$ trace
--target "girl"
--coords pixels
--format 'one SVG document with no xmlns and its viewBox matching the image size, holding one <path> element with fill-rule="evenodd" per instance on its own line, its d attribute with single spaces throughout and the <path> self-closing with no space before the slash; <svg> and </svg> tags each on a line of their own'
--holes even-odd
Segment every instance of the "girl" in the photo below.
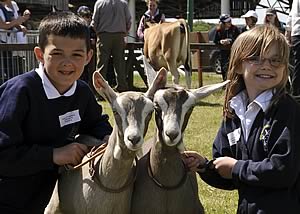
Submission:
<svg viewBox="0 0 300 214">
<path fill-rule="evenodd" d="M 285 33 L 285 29 L 283 25 L 284 24 L 280 22 L 277 15 L 276 10 L 272 8 L 268 8 L 266 11 L 266 15 L 264 20 L 264 24 L 267 25 L 273 25 L 277 28 L 278 28 L 279 31 L 284 34 Z"/>
<path fill-rule="evenodd" d="M 255 27 L 256 23 L 257 23 L 258 17 L 257 13 L 253 10 L 249 10 L 246 14 L 242 15 L 241 18 L 245 18 L 245 22 L 246 24 L 245 26 L 241 28 L 241 33 L 251 29 Z"/>
<path fill-rule="evenodd" d="M 288 70 L 289 48 L 284 36 L 272 26 L 260 26 L 243 33 L 238 37 L 232 47 L 228 78 L 231 82 L 227 85 L 224 106 L 224 119 L 213 144 L 213 156 L 214 160 L 209 162 L 204 158 L 195 152 L 185 152 L 187 166 L 193 170 L 197 170 L 204 181 L 215 187 L 228 190 L 237 189 L 239 194 L 237 213 L 246 213 L 250 214 L 265 213 L 280 214 L 285 213 L 294 214 L 299 213 L 300 207 L 299 187 L 300 181 L 300 133 L 298 129 L 300 121 L 300 106 L 285 92 L 285 87 L 288 77 Z"/>
<path fill-rule="evenodd" d="M 143 15 L 140 20 L 137 32 L 137 35 L 140 40 L 143 40 L 144 38 L 144 31 L 146 27 L 147 29 L 146 22 L 154 23 L 158 23 L 166 21 L 165 20 L 165 15 L 159 11 L 158 6 L 158 4 L 159 0 L 146 0 L 147 5 L 148 9 Z"/>
</svg>

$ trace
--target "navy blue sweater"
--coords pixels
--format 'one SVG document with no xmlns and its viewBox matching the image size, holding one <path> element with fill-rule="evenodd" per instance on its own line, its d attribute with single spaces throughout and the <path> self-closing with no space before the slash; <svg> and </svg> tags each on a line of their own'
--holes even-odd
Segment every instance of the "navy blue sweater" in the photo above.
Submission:
<svg viewBox="0 0 300 214">
<path fill-rule="evenodd" d="M 41 79 L 35 71 L 32 71 L 16 77 L 3 84 L 0 88 L 0 213 L 42 213 L 50 198 L 58 175 L 58 167 L 53 162 L 53 148 L 60 147 L 72 142 L 71 138 L 78 134 L 88 134 L 101 139 L 106 135 L 111 134 L 112 128 L 108 121 L 108 116 L 102 114 L 102 107 L 98 105 L 91 90 L 86 83 L 80 80 L 77 81 L 77 87 L 74 94 L 68 97 L 65 96 L 54 99 L 47 99 L 45 92 L 43 88 Z M 60 127 L 59 116 L 74 110 L 79 110 L 81 121 Z"/>
<path fill-rule="evenodd" d="M 240 214 L 255 214 L 259 213 L 264 214 L 281 214 L 283 213 L 296 214 L 300 213 L 300 129 L 300 107 L 289 95 L 282 97 L 279 102 L 270 107 L 266 114 L 261 110 L 257 116 L 252 126 L 249 137 L 246 143 L 241 130 L 241 137 L 235 142 L 230 145 L 227 134 L 241 127 L 241 123 L 238 117 L 224 121 L 219 130 L 213 145 L 213 157 L 229 156 L 238 160 L 232 171 L 233 179 L 223 179 L 218 173 L 213 170 L 208 170 L 204 173 L 199 173 L 202 179 L 207 183 L 218 188 L 230 190 L 237 189 L 239 194 L 239 201 L 237 211 Z"/>
</svg>

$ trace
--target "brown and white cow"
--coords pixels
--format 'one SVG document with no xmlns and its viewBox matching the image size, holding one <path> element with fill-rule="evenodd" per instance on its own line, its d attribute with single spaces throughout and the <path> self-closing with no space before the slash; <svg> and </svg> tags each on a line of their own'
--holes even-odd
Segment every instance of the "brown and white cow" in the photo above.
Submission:
<svg viewBox="0 0 300 214">
<path fill-rule="evenodd" d="M 158 71 L 161 67 L 165 67 L 171 72 L 172 76 L 172 80 L 174 84 L 178 85 L 180 76 L 178 69 L 179 66 L 184 65 L 185 75 L 187 87 L 190 88 L 191 86 L 191 74 L 190 57 L 189 34 L 189 29 L 187 24 L 184 19 L 179 19 L 174 22 L 166 22 L 153 25 L 145 30 L 144 35 L 144 54 L 146 59 L 144 60 L 145 64 L 150 63 L 154 70 Z"/>
</svg>

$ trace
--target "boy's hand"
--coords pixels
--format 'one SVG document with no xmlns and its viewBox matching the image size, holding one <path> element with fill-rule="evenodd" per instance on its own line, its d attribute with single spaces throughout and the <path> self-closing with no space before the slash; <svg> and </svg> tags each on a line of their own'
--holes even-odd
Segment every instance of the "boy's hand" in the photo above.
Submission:
<svg viewBox="0 0 300 214">
<path fill-rule="evenodd" d="M 86 145 L 77 143 L 72 143 L 62 147 L 53 149 L 53 162 L 58 165 L 60 166 L 68 164 L 74 166 L 80 164 L 82 159 L 89 151 L 88 147 Z"/>
<path fill-rule="evenodd" d="M 217 171 L 223 178 L 230 179 L 232 178 L 232 170 L 237 161 L 236 159 L 229 157 L 219 157 L 218 159 L 217 157 L 213 163 L 215 166 L 215 168 Z"/>
<path fill-rule="evenodd" d="M 184 151 L 182 154 L 182 158 L 187 167 L 192 171 L 197 171 L 201 172 L 205 170 L 205 167 L 200 167 L 204 169 L 200 169 L 199 170 L 199 166 L 205 166 L 207 160 L 199 154 L 197 152 L 193 151 Z"/>
</svg>

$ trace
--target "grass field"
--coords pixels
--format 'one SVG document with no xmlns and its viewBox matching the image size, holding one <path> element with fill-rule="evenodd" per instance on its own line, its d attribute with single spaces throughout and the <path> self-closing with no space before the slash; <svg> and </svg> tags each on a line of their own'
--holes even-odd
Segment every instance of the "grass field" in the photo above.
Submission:
<svg viewBox="0 0 300 214">
<path fill-rule="evenodd" d="M 224 97 L 224 92 L 222 90 L 206 98 L 197 106 L 194 109 L 185 132 L 184 139 L 185 144 L 188 150 L 196 150 L 211 160 L 212 143 L 219 127 L 222 117 L 222 108 Z M 199 195 L 207 214 L 232 214 L 236 213 L 237 203 L 238 199 L 236 191 L 227 191 L 214 188 L 208 185 L 201 180 L 199 176 L 198 176 Z M 222 76 L 211 73 L 203 73 L 203 85 L 220 82 L 222 81 Z M 153 135 L 155 127 L 154 122 L 152 118 L 146 137 L 146 139 Z M 138 75 L 135 75 L 134 80 L 134 85 L 139 88 L 144 87 L 142 81 Z M 112 122 L 112 114 L 110 108 L 106 102 L 101 102 L 105 112 L 109 114 Z M 193 73 L 192 88 L 198 88 L 198 78 L 197 73 Z M 168 81 L 170 82 L 170 77 Z"/>
</svg>

